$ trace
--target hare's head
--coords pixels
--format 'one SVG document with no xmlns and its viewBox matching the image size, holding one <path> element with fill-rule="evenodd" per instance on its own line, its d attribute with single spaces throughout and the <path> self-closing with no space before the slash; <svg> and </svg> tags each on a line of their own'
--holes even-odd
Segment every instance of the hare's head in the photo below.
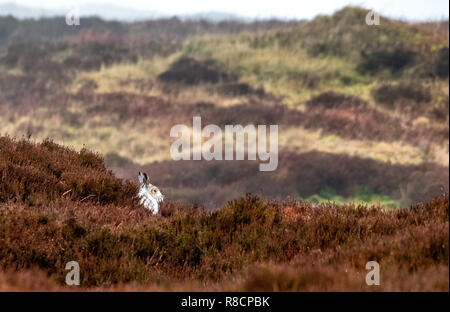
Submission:
<svg viewBox="0 0 450 312">
<path fill-rule="evenodd" d="M 149 196 L 155 200 L 158 204 L 164 200 L 164 197 L 158 188 L 150 183 L 149 180 L 148 175 L 145 173 L 139 172 L 138 177 L 140 183 L 140 187 L 139 194 L 141 197 L 145 195 L 145 196 Z"/>
</svg>

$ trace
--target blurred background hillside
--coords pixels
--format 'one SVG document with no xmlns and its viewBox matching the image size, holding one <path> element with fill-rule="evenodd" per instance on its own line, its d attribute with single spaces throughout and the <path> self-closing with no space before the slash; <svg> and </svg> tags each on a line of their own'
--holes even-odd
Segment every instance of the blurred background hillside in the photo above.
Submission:
<svg viewBox="0 0 450 312">
<path fill-rule="evenodd" d="M 427 200 L 449 189 L 449 35 L 448 12 L 445 20 L 401 20 L 381 15 L 380 25 L 369 26 L 364 22 L 369 9 L 348 5 L 329 14 L 303 19 L 293 17 L 254 19 L 225 12 L 175 16 L 129 9 L 129 19 L 115 20 L 114 12 L 126 12 L 116 8 L 101 18 L 81 15 L 80 26 L 67 26 L 60 11 L 28 11 L 18 4 L 0 3 L 0 134 L 40 142 L 47 138 L 79 150 L 85 147 L 103 155 L 107 165 L 118 177 L 135 181 L 137 171 L 148 171 L 152 182 L 159 186 L 168 199 L 217 207 L 248 192 L 259 194 L 271 199 L 288 197 L 316 202 L 322 201 L 380 203 L 392 208 Z M 279 124 L 279 166 L 275 172 L 259 172 L 256 161 L 173 161 L 170 157 L 170 127 L 179 123 L 191 125 L 193 116 L 202 116 L 202 124 L 254 124 Z"/>
</svg>

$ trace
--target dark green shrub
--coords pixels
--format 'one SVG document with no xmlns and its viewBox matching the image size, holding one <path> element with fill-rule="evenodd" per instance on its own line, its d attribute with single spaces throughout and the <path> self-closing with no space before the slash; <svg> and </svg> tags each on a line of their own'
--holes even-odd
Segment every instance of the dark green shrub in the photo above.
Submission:
<svg viewBox="0 0 450 312">
<path fill-rule="evenodd" d="M 377 103 L 391 109 L 399 109 L 408 111 L 415 110 L 417 113 L 419 110 L 424 111 L 428 102 L 431 101 L 431 94 L 429 89 L 425 87 L 424 88 L 420 82 L 411 82 L 407 83 L 401 83 L 397 85 L 384 84 L 376 88 L 371 91 L 372 96 Z"/>
<path fill-rule="evenodd" d="M 401 48 L 397 48 L 391 51 L 384 50 L 369 52 L 368 53 L 363 50 L 361 52 L 361 60 L 357 67 L 358 71 L 363 74 L 375 74 L 382 70 L 387 69 L 393 74 L 399 73 L 405 68 L 413 64 L 416 58 L 416 53 L 412 51 L 405 49 Z"/>
</svg>

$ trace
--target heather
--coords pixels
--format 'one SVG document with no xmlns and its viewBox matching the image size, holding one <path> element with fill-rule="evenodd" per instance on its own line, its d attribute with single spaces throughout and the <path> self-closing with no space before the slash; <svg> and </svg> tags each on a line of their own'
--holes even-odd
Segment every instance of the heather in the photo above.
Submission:
<svg viewBox="0 0 450 312">
<path fill-rule="evenodd" d="M 92 197 L 99 203 L 111 203 L 122 204 L 132 202 L 137 191 L 137 187 L 128 182 L 123 183 L 107 170 L 100 156 L 84 149 L 78 152 L 74 152 L 49 140 L 39 144 L 34 144 L 24 140 L 16 142 L 7 137 L 0 137 L 0 170 L 2 177 L 0 193 L 0 202 L 19 202 L 29 206 L 43 205 L 60 198 L 69 198 L 75 201 L 83 201 Z"/>
<path fill-rule="evenodd" d="M 365 283 L 364 266 L 367 261 L 378 261 L 383 269 L 383 284 L 376 290 L 448 290 L 448 194 L 442 194 L 428 202 L 394 210 L 376 206 L 326 203 L 316 204 L 290 199 L 279 201 L 265 199 L 249 194 L 231 201 L 217 209 L 168 201 L 163 204 L 161 214 L 156 217 L 135 203 L 136 185 L 118 179 L 104 167 L 101 157 L 86 151 L 77 152 L 50 142 L 38 144 L 2 138 L 2 150 L 0 220 L 0 262 L 3 272 L 0 278 L 6 286 L 4 290 L 19 290 L 22 286 L 9 276 L 14 270 L 18 276 L 28 276 L 36 282 L 23 282 L 24 289 L 35 289 L 41 286 L 50 290 L 71 290 L 64 284 L 66 263 L 76 259 L 80 264 L 83 290 L 124 290 L 262 290 L 266 291 L 331 290 L 371 290 Z M 63 179 L 65 187 L 58 187 L 57 175 Z M 70 195 L 66 194 L 68 187 L 85 191 L 75 191 Z M 59 163 L 67 162 L 60 173 L 57 169 Z M 65 178 L 71 171 L 73 177 L 70 184 Z M 13 175 L 27 170 L 33 174 Z M 417 285 L 426 276 L 428 282 Z M 14 185 L 13 192 L 5 185 Z M 34 155 L 21 156 L 28 152 Z"/>
<path fill-rule="evenodd" d="M 170 18 L 131 22 L 109 21 L 96 17 L 82 17 L 82 27 L 67 26 L 63 17 L 20 20 L 10 16 L 0 16 L 0 290 L 152 290 L 371 291 L 448 291 L 449 89 L 449 60 L 448 21 L 410 22 L 381 16 L 381 25 L 369 26 L 364 22 L 368 9 L 350 6 L 328 15 L 319 15 L 310 20 L 211 21 Z M 172 160 L 170 129 L 179 123 L 191 128 L 194 115 L 201 117 L 203 127 L 211 123 L 223 129 L 227 125 L 278 125 L 278 169 L 272 172 L 260 172 L 257 161 Z M 144 171 L 165 196 L 160 215 L 154 216 L 139 205 L 137 172 Z M 78 289 L 65 286 L 65 263 L 74 259 L 81 264 L 82 284 Z M 376 259 L 381 264 L 381 286 L 375 288 L 365 285 L 365 262 Z"/>
</svg>

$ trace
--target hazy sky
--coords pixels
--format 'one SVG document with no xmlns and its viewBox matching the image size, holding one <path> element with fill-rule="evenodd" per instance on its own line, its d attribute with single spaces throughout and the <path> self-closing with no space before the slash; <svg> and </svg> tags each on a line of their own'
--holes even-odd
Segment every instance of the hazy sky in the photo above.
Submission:
<svg viewBox="0 0 450 312">
<path fill-rule="evenodd" d="M 243 0 L 149 0 L 145 1 L 137 0 L 86 0 L 41 0 L 37 1 L 29 0 L 0 0 L 0 4 L 7 3 L 13 3 L 45 8 L 62 8 L 69 7 L 74 4 L 79 4 L 81 9 L 90 3 L 99 4 L 112 4 L 162 13 L 175 15 L 216 11 L 217 12 L 231 13 L 242 16 L 253 17 L 311 18 L 319 14 L 329 14 L 347 5 L 359 5 L 367 8 L 371 8 L 387 16 L 411 20 L 423 20 L 449 18 L 449 0 L 355 0 Z"/>
</svg>

